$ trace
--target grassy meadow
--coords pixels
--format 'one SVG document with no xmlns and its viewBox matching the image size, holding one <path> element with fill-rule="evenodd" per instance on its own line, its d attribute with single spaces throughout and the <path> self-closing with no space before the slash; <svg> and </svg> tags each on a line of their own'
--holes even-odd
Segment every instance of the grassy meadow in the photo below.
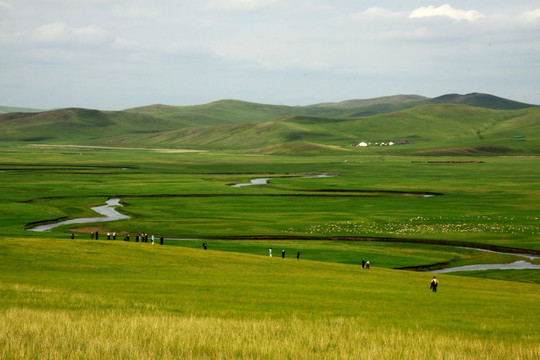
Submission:
<svg viewBox="0 0 540 360">
<path fill-rule="evenodd" d="M 391 270 L 375 267 L 364 271 L 360 266 L 317 261 L 274 258 L 228 252 L 124 242 L 33 238 L 15 239 L 3 237 L 0 243 L 0 289 L 0 359 L 101 358 L 222 359 L 245 358 L 290 359 L 313 359 L 375 357 L 383 359 L 468 359 L 489 358 L 536 359 L 540 354 L 538 285 L 441 275 L 438 293 L 429 291 L 430 274 Z"/>
<path fill-rule="evenodd" d="M 394 102 L 342 103 L 293 108 L 228 101 L 183 108 L 158 105 L 121 112 L 74 109 L 0 115 L 0 303 L 0 359 L 360 359 L 540 359 L 540 270 L 492 270 L 437 275 L 441 283 L 436 295 L 429 290 L 430 273 L 398 269 L 431 269 L 475 264 L 512 263 L 524 257 L 474 250 L 469 247 L 540 254 L 540 185 L 538 108 L 525 108 L 479 94 L 455 100 L 495 102 L 491 109 L 452 104 L 432 105 L 432 100 L 415 97 Z M 92 209 L 112 198 L 122 199 L 118 210 L 131 218 L 112 222 L 64 225 L 44 232 L 29 231 L 34 225 L 97 216 Z M 412 145 L 358 149 L 350 144 L 360 141 L 411 140 Z M 136 233 L 165 237 L 165 246 L 134 242 Z M 231 187 L 258 178 L 270 178 L 269 183 L 255 186 Z M 118 232 L 117 241 L 106 241 L 106 232 Z M 372 262 L 370 271 L 359 266 L 363 258 Z M 90 240 L 90 232 L 100 232 L 100 240 Z M 493 110 L 504 104 L 513 110 Z M 132 241 L 121 241 L 129 232 Z M 201 249 L 205 240 L 210 250 Z M 271 246 L 275 257 L 267 256 Z"/>
</svg>

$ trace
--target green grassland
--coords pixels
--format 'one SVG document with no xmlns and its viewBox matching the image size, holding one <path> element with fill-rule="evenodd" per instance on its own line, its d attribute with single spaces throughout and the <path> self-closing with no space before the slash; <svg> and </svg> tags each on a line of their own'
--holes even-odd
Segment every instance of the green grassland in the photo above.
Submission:
<svg viewBox="0 0 540 360">
<path fill-rule="evenodd" d="M 144 149 L 113 149 L 78 147 L 39 146 L 35 147 L 4 148 L 1 178 L 3 188 L 1 225 L 6 232 L 18 237 L 50 237 L 67 238 L 72 231 L 80 238 L 87 238 L 90 231 L 127 233 L 134 234 L 144 232 L 167 238 L 242 239 L 341 239 L 386 238 L 437 245 L 463 244 L 540 251 L 539 194 L 537 157 L 484 157 L 470 158 L 381 156 L 355 155 L 344 161 L 342 157 L 302 157 L 233 154 L 224 152 L 170 153 Z M 405 252 L 405 244 L 392 244 L 391 250 L 380 253 L 375 259 L 379 266 L 395 268 L 443 264 L 455 266 L 478 262 L 513 262 L 513 257 L 491 257 L 447 249 L 445 256 L 440 257 L 441 249 L 434 249 L 419 257 L 393 256 L 391 251 Z M 95 216 L 90 207 L 101 205 L 110 197 L 120 197 L 124 206 L 120 210 L 132 218 L 111 223 L 63 226 L 44 233 L 34 233 L 26 230 L 32 223 Z M 344 247 L 330 252 L 321 250 L 311 259 L 358 264 L 365 249 Z M 270 184 L 240 188 L 230 187 L 257 177 L 271 177 Z M 234 245 L 226 251 L 256 252 Z M 333 177 L 313 178 L 309 174 L 333 174 Z M 540 282 L 537 276 L 528 277 L 524 281 Z M 425 193 L 438 195 L 425 198 Z"/>
<path fill-rule="evenodd" d="M 475 251 L 465 246 L 540 254 L 540 111 L 480 94 L 453 98 L 454 104 L 433 104 L 439 100 L 409 97 L 297 107 L 288 107 L 226 101 L 191 107 L 154 106 L 119 112 L 67 109 L 31 114 L 12 113 L 0 115 L 0 273 L 0 359 L 78 358 L 317 359 L 339 358 L 424 359 L 539 359 L 540 270 L 465 272 L 441 276 L 438 294 L 428 291 L 431 274 L 397 269 L 427 269 L 483 263 L 511 263 L 523 257 Z M 96 215 L 91 209 L 116 196 L 122 200 L 118 210 L 132 218 L 115 222 L 65 225 L 42 233 L 27 230 L 37 224 Z M 381 142 L 410 140 L 411 145 L 359 148 L 350 146 L 360 141 Z M 143 232 L 167 239 L 164 246 L 134 242 L 134 234 Z M 244 187 L 230 186 L 257 178 L 271 178 L 268 184 Z M 130 234 L 131 242 L 103 240 L 105 233 Z M 373 266 L 369 271 L 358 266 L 365 257 Z M 101 239 L 90 241 L 90 232 L 98 231 Z M 268 258 L 268 248 L 274 248 L 274 258 Z M 209 250 L 202 250 L 202 241 L 208 242 Z"/>
<path fill-rule="evenodd" d="M 273 258 L 209 250 L 205 251 L 178 247 L 106 241 L 2 238 L 0 245 L 1 297 L 0 357 L 7 359 L 70 358 L 156 358 L 231 359 L 236 358 L 311 359 L 376 357 L 383 359 L 466 359 L 489 358 L 534 359 L 540 355 L 538 323 L 540 298 L 537 285 L 450 276 L 439 276 L 439 291 L 435 294 L 429 290 L 429 274 L 374 268 L 363 270 L 359 266 L 302 260 Z"/>
</svg>

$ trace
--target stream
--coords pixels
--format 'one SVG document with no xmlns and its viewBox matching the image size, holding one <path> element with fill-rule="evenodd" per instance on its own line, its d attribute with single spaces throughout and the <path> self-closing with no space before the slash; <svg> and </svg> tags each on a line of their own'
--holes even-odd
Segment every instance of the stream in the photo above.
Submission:
<svg viewBox="0 0 540 360">
<path fill-rule="evenodd" d="M 62 225 L 102 222 L 107 222 L 125 219 L 129 219 L 129 216 L 119 213 L 115 208 L 122 205 L 120 203 L 121 199 L 117 198 L 112 198 L 106 201 L 106 205 L 99 206 L 91 208 L 95 212 L 104 216 L 100 217 L 84 218 L 72 219 L 55 223 L 41 225 L 28 229 L 30 231 L 41 232 L 49 230 Z M 540 265 L 533 264 L 531 261 L 539 258 L 539 256 L 528 254 L 520 254 L 499 252 L 495 251 L 476 248 L 468 248 L 479 251 L 483 251 L 516 256 L 530 259 L 529 261 L 521 260 L 506 264 L 483 264 L 471 265 L 426 271 L 430 273 L 447 273 L 463 271 L 478 271 L 495 269 L 500 270 L 540 269 Z M 252 179 L 250 183 L 231 185 L 234 187 L 240 187 L 245 186 L 267 184 L 270 178 L 260 178 L 258 179 Z M 306 177 L 307 178 L 330 177 L 334 175 L 318 175 Z"/>
<path fill-rule="evenodd" d="M 256 185 L 265 185 L 269 183 L 269 181 L 273 178 L 258 178 L 250 180 L 250 183 L 242 183 L 231 185 L 231 187 L 242 187 Z M 318 175 L 303 176 L 299 178 L 318 178 L 333 177 L 337 175 L 327 174 L 316 174 Z"/>
<path fill-rule="evenodd" d="M 116 211 L 115 206 L 122 206 L 120 203 L 121 199 L 117 198 L 113 198 L 106 201 L 106 205 L 90 208 L 94 211 L 103 216 L 104 217 L 82 218 L 74 219 L 63 221 L 56 223 L 41 225 L 28 229 L 30 231 L 42 232 L 60 226 L 70 224 L 95 223 L 93 222 L 107 222 L 131 218 Z"/>
<path fill-rule="evenodd" d="M 472 271 L 495 270 L 513 270 L 536 269 L 540 269 L 540 265 L 537 265 L 525 260 L 520 260 L 512 263 L 504 264 L 483 264 L 471 265 L 434 270 L 426 271 L 432 273 L 447 273 L 463 271 Z M 528 254 L 499 252 L 491 250 L 482 249 L 476 248 L 466 248 L 469 249 L 473 249 L 477 251 L 491 252 L 494 253 L 528 258 L 531 261 L 539 258 L 539 256 L 535 255 Z"/>
</svg>

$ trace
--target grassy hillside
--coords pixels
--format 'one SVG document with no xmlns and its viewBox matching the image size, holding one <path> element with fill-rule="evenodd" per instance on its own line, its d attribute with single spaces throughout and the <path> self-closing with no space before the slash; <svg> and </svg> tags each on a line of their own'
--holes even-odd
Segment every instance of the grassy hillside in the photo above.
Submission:
<svg viewBox="0 0 540 360">
<path fill-rule="evenodd" d="M 351 151 L 369 153 L 408 153 L 423 154 L 450 153 L 467 155 L 476 153 L 513 154 L 539 153 L 540 125 L 540 108 L 500 111 L 462 105 L 427 105 L 388 114 L 347 119 L 323 118 L 300 116 L 288 117 L 256 124 L 234 124 L 215 126 L 196 127 L 139 136 L 128 135 L 111 139 L 108 143 L 141 144 L 148 146 L 183 147 L 201 149 L 226 149 L 245 150 L 251 153 L 272 154 L 345 154 Z M 409 141 L 413 146 L 360 149 L 356 149 L 351 146 L 359 143 L 361 140 L 372 144 Z M 521 139 L 514 136 L 526 136 Z"/>
<path fill-rule="evenodd" d="M 260 104 L 234 100 L 223 100 L 196 106 L 180 106 L 154 105 L 130 109 L 126 111 L 144 113 L 169 120 L 173 120 L 184 127 L 245 123 L 263 122 L 283 117 L 301 116 L 306 117 L 339 118 L 350 118 L 394 112 L 422 105 L 435 104 L 460 104 L 491 109 L 506 110 L 520 109 L 534 106 L 486 94 L 473 93 L 465 95 L 451 94 L 432 99 L 416 95 L 401 95 L 381 97 L 370 99 L 357 99 L 334 103 L 322 103 L 309 106 L 289 106 Z"/>
<path fill-rule="evenodd" d="M 45 110 L 38 109 L 26 108 L 20 107 L 0 106 L 0 114 L 6 113 L 19 112 L 27 112 L 25 113 L 32 112 L 41 112 Z"/>
<path fill-rule="evenodd" d="M 527 105 L 484 94 L 449 95 L 434 99 L 427 99 L 414 95 L 389 97 L 296 107 L 259 104 L 232 100 L 223 100 L 203 105 L 180 107 L 157 105 L 116 112 L 71 108 L 37 113 L 11 113 L 0 115 L 0 140 L 8 142 L 44 142 L 51 143 L 118 146 L 184 147 L 199 149 L 221 149 L 242 150 L 252 153 L 276 154 L 297 153 L 306 155 L 319 154 L 342 154 L 352 150 L 351 145 L 364 141 L 373 143 L 409 141 L 414 143 L 414 152 L 437 153 L 446 151 L 464 154 L 477 152 L 515 154 L 539 152 L 534 141 L 537 137 L 539 107 L 516 110 L 491 110 L 487 108 L 513 108 Z M 464 103 L 459 105 L 445 104 L 413 106 L 431 102 L 445 102 Z"/>
<path fill-rule="evenodd" d="M 0 318 L 0 357 L 4 359 L 70 358 L 85 359 L 107 358 L 152 359 L 225 359 L 248 358 L 281 359 L 375 358 L 380 359 L 467 359 L 490 358 L 534 359 L 539 357 L 540 294 L 537 285 L 477 279 L 440 275 L 438 293 L 429 291 L 430 275 L 377 268 L 363 270 L 358 266 L 266 257 L 136 243 L 47 239 L 16 240 L 0 238 Z"/>
<path fill-rule="evenodd" d="M 92 110 L 75 108 L 35 113 L 12 113 L 0 115 L 0 140 L 4 141 L 41 142 L 64 143 L 71 144 L 81 142 L 86 143 L 105 138 L 122 134 L 129 134 L 134 135 L 145 133 L 161 131 L 175 128 L 175 125 L 168 121 L 143 114 Z"/>
<path fill-rule="evenodd" d="M 174 121 L 181 127 L 210 126 L 229 124 L 252 123 L 259 123 L 274 120 L 285 117 L 298 116 L 324 117 L 347 118 L 358 116 L 358 113 L 364 111 L 364 105 L 356 106 L 291 106 L 260 104 L 235 100 L 222 100 L 207 104 L 192 106 L 177 106 L 155 105 L 131 109 L 125 111 L 148 114 L 161 118 Z M 401 105 L 395 108 L 402 109 Z M 368 112 L 372 112 L 371 108 Z"/>
<path fill-rule="evenodd" d="M 505 110 L 522 109 L 534 106 L 533 105 L 515 101 L 502 98 L 488 94 L 475 93 L 465 95 L 455 94 L 448 94 L 428 100 L 426 103 L 433 104 L 461 104 L 498 110 Z"/>
</svg>

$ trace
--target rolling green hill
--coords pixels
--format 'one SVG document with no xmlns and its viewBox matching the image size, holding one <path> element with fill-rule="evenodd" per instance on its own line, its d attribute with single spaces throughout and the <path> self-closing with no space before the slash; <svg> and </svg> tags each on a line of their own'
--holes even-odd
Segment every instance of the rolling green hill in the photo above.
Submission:
<svg viewBox="0 0 540 360">
<path fill-rule="evenodd" d="M 425 105 L 394 113 L 348 119 L 323 118 L 300 116 L 296 116 L 252 124 L 235 124 L 195 127 L 135 136 L 128 135 L 109 139 L 109 145 L 119 143 L 133 145 L 138 144 L 155 147 L 182 147 L 202 149 L 224 149 L 245 150 L 249 152 L 269 154 L 342 154 L 353 151 L 390 152 L 400 152 L 404 151 L 429 154 L 437 152 L 462 154 L 485 153 L 539 153 L 540 149 L 537 141 L 540 137 L 540 108 L 500 111 L 462 105 Z M 371 143 L 410 142 L 412 146 L 398 146 L 382 148 L 357 149 L 351 146 L 361 141 Z"/>
<path fill-rule="evenodd" d="M 93 145 L 209 149 L 225 149 L 268 154 L 340 154 L 359 150 L 352 147 L 361 141 L 369 143 L 411 142 L 414 146 L 397 149 L 364 149 L 373 152 L 413 152 L 417 154 L 453 153 L 465 155 L 479 153 L 516 154 L 540 152 L 536 141 L 540 134 L 540 108 L 485 94 L 447 95 L 432 100 L 414 95 L 406 95 L 295 107 L 260 104 L 231 100 L 224 100 L 197 106 L 175 106 L 157 105 L 114 112 L 73 108 L 35 113 L 9 113 L 0 115 L 0 140 L 8 142 L 37 142 Z"/>
<path fill-rule="evenodd" d="M 394 112 L 422 105 L 435 104 L 461 104 L 491 109 L 506 110 L 527 108 L 534 106 L 486 94 L 475 93 L 465 95 L 451 94 L 431 99 L 417 95 L 402 95 L 388 96 L 369 99 L 357 99 L 334 103 L 323 103 L 306 106 L 291 106 L 260 104 L 235 100 L 222 100 L 206 104 L 193 106 L 182 106 L 154 105 L 129 109 L 125 111 L 149 114 L 161 118 L 175 121 L 180 125 L 188 127 L 193 126 L 218 125 L 232 123 L 256 123 L 275 119 L 283 117 L 298 116 L 333 118 L 350 118 Z"/>
<path fill-rule="evenodd" d="M 437 294 L 429 290 L 430 274 L 383 269 L 377 266 L 365 271 L 359 266 L 290 259 L 166 246 L 106 241 L 0 238 L 0 268 L 2 275 L 0 286 L 0 359 L 335 359 L 537 359 L 540 354 L 538 324 L 540 318 L 538 285 L 458 277 L 449 275 L 438 276 L 440 285 Z"/>
<path fill-rule="evenodd" d="M 177 126 L 169 121 L 143 114 L 92 110 L 76 108 L 71 108 L 35 113 L 11 113 L 0 115 L 0 141 L 7 141 L 67 143 L 69 144 L 82 142 L 86 143 L 121 134 L 129 134 L 133 135 L 173 129 Z"/>
<path fill-rule="evenodd" d="M 461 104 L 492 109 L 502 110 L 521 109 L 533 106 L 532 105 L 510 100 L 487 94 L 477 93 L 473 93 L 465 95 L 453 94 L 448 94 L 425 101 L 429 104 Z"/>
</svg>

